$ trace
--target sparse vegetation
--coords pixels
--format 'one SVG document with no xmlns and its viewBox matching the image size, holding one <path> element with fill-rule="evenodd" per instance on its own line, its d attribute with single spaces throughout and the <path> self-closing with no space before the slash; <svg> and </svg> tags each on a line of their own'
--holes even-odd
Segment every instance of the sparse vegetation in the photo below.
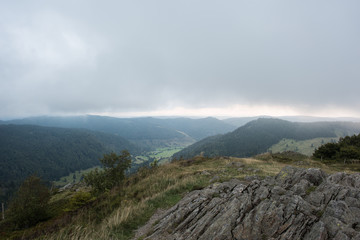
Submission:
<svg viewBox="0 0 360 240">
<path fill-rule="evenodd" d="M 310 187 L 306 189 L 306 194 L 308 195 L 312 192 L 316 190 L 316 186 L 310 186 Z"/>
<path fill-rule="evenodd" d="M 309 159 L 306 155 L 301 154 L 297 152 L 291 151 L 285 151 L 283 152 L 279 152 L 273 153 L 269 152 L 264 154 L 256 155 L 255 158 L 258 159 L 266 161 L 274 161 L 286 163 L 297 162 L 301 161 L 305 161 Z"/>
</svg>

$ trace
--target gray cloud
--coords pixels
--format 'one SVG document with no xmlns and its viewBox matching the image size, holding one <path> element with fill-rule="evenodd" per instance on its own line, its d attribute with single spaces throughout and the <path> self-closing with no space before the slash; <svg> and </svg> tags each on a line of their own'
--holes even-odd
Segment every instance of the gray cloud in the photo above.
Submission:
<svg viewBox="0 0 360 240">
<path fill-rule="evenodd" d="M 234 1 L 163 1 L 60 1 L 56 2 L 42 1 L 0 2 L 0 116 L 5 117 L 65 113 L 69 114 L 112 111 L 119 112 L 138 112 L 157 110 L 168 107 L 219 108 L 237 104 L 244 105 L 267 105 L 288 106 L 299 109 L 299 113 L 314 112 L 325 107 L 344 108 L 360 115 L 360 80 L 360 18 L 358 12 L 360 5 L 358 1 Z"/>
</svg>

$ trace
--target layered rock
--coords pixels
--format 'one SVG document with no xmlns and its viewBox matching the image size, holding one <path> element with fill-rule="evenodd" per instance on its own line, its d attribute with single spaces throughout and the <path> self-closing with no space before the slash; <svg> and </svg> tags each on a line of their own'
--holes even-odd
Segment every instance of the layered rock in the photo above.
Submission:
<svg viewBox="0 0 360 240">
<path fill-rule="evenodd" d="M 355 239 L 360 240 L 360 173 L 355 174 L 337 173 L 329 176 L 319 169 L 303 169 L 291 167 L 286 167 L 275 177 L 245 183 L 235 179 L 224 183 L 215 183 L 202 190 L 194 191 L 188 194 L 176 205 L 164 213 L 162 217 L 147 235 L 146 239 L 164 239 L 168 240 L 195 239 L 203 240 L 214 239 L 218 240 L 225 239 L 247 240 L 256 239 L 315 239 L 319 240 L 332 239 Z"/>
</svg>

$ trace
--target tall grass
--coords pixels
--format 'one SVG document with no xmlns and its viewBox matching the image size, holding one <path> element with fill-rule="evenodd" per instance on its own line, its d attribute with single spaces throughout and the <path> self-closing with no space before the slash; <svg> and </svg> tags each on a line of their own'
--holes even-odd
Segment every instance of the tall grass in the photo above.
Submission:
<svg viewBox="0 0 360 240">
<path fill-rule="evenodd" d="M 134 230 L 145 223 L 154 213 L 158 208 L 167 208 L 175 204 L 182 198 L 184 194 L 194 189 L 204 188 L 208 183 L 209 176 L 201 175 L 194 175 L 195 168 L 185 168 L 176 163 L 162 165 L 154 169 L 141 170 L 136 174 L 129 178 L 126 185 L 109 193 L 98 203 L 85 211 L 79 213 L 72 219 L 72 223 L 63 228 L 58 232 L 46 235 L 39 239 L 130 239 L 134 234 Z"/>
<path fill-rule="evenodd" d="M 249 158 L 244 159 L 232 158 L 220 158 L 208 159 L 200 157 L 194 159 L 179 161 L 162 165 L 152 169 L 141 169 L 135 174 L 128 178 L 124 185 L 104 194 L 94 201 L 73 213 L 70 218 L 66 218 L 58 230 L 52 230 L 52 233 L 48 233 L 39 238 L 53 240 L 72 239 L 76 240 L 89 239 L 130 239 L 134 237 L 134 231 L 147 222 L 157 209 L 166 209 L 174 205 L 187 193 L 193 190 L 202 188 L 210 184 L 208 181 L 217 175 L 220 181 L 224 181 L 234 178 L 238 178 L 242 179 L 246 176 L 257 174 L 263 177 L 277 174 L 286 164 L 296 164 L 296 162 L 285 163 L 276 161 L 270 158 L 260 160 Z M 331 166 L 327 166 L 321 163 L 306 159 L 306 165 L 301 167 L 319 167 L 331 172 L 338 170 Z M 231 162 L 240 162 L 246 165 L 240 169 L 233 166 Z M 259 170 L 254 174 L 254 169 Z"/>
</svg>

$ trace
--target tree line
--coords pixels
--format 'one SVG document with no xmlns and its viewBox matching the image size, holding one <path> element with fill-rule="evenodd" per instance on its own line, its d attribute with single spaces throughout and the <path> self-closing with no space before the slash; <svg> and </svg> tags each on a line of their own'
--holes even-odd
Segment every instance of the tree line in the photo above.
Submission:
<svg viewBox="0 0 360 240">
<path fill-rule="evenodd" d="M 336 143 L 328 143 L 321 146 L 317 149 L 315 151 L 313 155 L 313 157 L 317 158 L 318 159 L 336 161 L 343 161 L 356 159 L 359 160 L 360 158 L 360 134 L 357 135 L 349 136 L 348 136 L 338 139 L 340 140 Z"/>
</svg>

